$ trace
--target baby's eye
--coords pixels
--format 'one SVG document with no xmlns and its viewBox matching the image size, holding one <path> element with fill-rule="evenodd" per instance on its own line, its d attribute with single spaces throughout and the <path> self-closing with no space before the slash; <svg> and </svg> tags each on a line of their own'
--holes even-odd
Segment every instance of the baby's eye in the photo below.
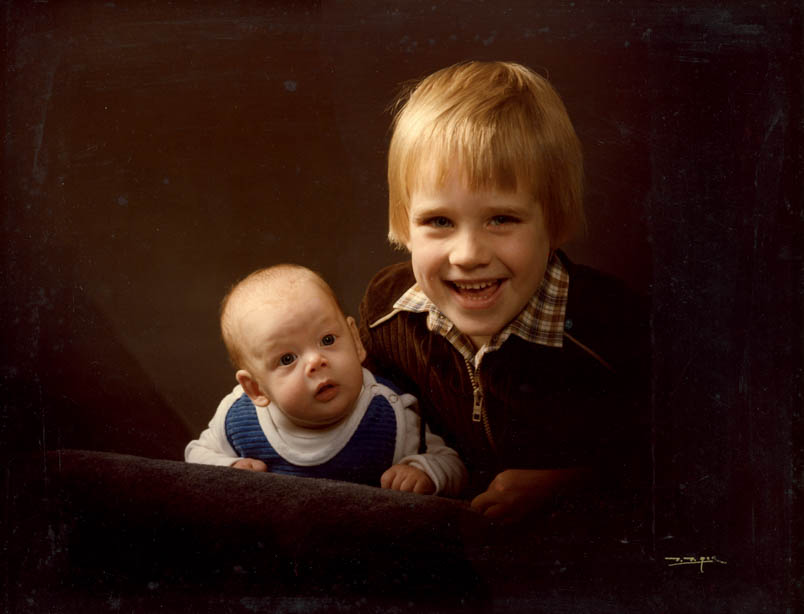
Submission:
<svg viewBox="0 0 804 614">
<path fill-rule="evenodd" d="M 294 362 L 296 358 L 295 354 L 291 353 L 285 353 L 280 358 L 280 364 L 284 366 L 288 366 Z"/>
<path fill-rule="evenodd" d="M 490 221 L 491 225 L 497 226 L 507 224 L 515 223 L 519 220 L 511 216 L 505 215 L 499 215 L 492 217 Z"/>
<path fill-rule="evenodd" d="M 322 345 L 327 346 L 333 345 L 335 342 L 335 336 L 331 334 L 328 334 L 323 337 L 322 337 L 321 341 Z"/>
<path fill-rule="evenodd" d="M 437 228 L 447 228 L 452 226 L 452 223 L 450 219 L 443 216 L 436 216 L 426 220 L 426 224 L 432 227 Z"/>
</svg>

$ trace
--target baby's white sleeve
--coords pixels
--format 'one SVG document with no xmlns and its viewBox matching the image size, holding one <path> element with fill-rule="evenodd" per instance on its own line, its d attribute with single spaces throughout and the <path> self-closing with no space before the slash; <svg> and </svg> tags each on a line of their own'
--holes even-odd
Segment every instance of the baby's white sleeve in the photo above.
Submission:
<svg viewBox="0 0 804 614">
<path fill-rule="evenodd" d="M 420 417 L 410 407 L 416 403 L 415 396 L 404 394 L 401 398 L 405 406 L 403 411 L 405 427 L 402 435 L 404 439 L 402 446 L 402 457 L 394 462 L 398 464 L 409 464 L 425 472 L 436 486 L 435 494 L 450 496 L 458 496 L 466 484 L 467 478 L 467 471 L 456 451 L 446 445 L 441 437 L 431 432 L 428 427 L 425 434 L 426 453 L 422 454 L 418 453 L 420 433 Z"/>
<path fill-rule="evenodd" d="M 185 462 L 223 466 L 231 466 L 239 457 L 229 443 L 225 433 L 225 420 L 229 409 L 244 394 L 242 389 L 238 384 L 232 392 L 221 400 L 215 413 L 207 428 L 201 434 L 198 439 L 191 441 L 185 448 Z"/>
</svg>

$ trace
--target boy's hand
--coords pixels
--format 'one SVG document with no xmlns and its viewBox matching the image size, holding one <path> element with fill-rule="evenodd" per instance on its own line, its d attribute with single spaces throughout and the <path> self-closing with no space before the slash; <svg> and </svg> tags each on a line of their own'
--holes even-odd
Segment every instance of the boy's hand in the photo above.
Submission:
<svg viewBox="0 0 804 614">
<path fill-rule="evenodd" d="M 425 472 L 413 466 L 405 464 L 396 464 L 385 471 L 381 478 L 381 486 L 388 489 L 425 494 L 431 494 L 435 492 L 435 485 Z"/>
<path fill-rule="evenodd" d="M 254 459 L 248 458 L 242 458 L 237 461 L 230 466 L 234 468 L 247 470 L 251 471 L 262 472 L 267 472 L 267 465 L 262 461 Z"/>
<path fill-rule="evenodd" d="M 506 522 L 514 522 L 520 520 L 531 512 L 539 508 L 577 480 L 583 473 L 582 469 L 525 470 L 520 469 L 509 469 L 498 474 L 492 481 L 487 490 L 471 500 L 471 508 L 491 519 Z"/>
</svg>

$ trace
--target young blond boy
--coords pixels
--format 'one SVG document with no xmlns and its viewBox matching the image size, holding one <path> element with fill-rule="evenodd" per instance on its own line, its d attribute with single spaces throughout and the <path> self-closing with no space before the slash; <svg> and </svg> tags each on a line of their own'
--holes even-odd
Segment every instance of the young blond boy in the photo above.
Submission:
<svg viewBox="0 0 804 614">
<path fill-rule="evenodd" d="M 415 398 L 392 389 L 360 366 L 366 356 L 353 319 L 343 314 L 329 285 L 315 273 L 298 265 L 278 265 L 252 273 L 232 289 L 221 306 L 221 331 L 236 371 L 236 389 L 221 402 L 208 428 L 185 448 L 186 461 L 302 476 L 340 479 L 411 492 L 457 495 L 465 480 L 465 468 L 455 452 L 444 445 L 441 438 L 426 432 L 427 453 L 419 455 L 420 423 L 414 410 Z"/>
<path fill-rule="evenodd" d="M 643 382 L 636 366 L 646 365 L 646 325 L 637 301 L 615 280 L 569 261 L 559 249 L 583 224 L 581 148 L 562 101 L 546 80 L 520 64 L 469 62 L 442 69 L 416 84 L 401 101 L 394 124 L 388 162 L 390 241 L 409 250 L 412 261 L 385 268 L 370 282 L 361 306 L 361 334 L 371 365 L 419 396 L 424 417 L 460 454 L 469 469 L 473 508 L 492 518 L 516 519 L 559 499 L 561 494 L 595 487 L 600 493 L 631 478 L 642 447 Z"/>
</svg>

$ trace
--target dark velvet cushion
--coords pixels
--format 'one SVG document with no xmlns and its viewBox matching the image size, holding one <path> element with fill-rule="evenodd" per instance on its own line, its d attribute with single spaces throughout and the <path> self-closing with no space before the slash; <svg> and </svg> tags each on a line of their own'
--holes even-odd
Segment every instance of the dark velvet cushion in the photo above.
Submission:
<svg viewBox="0 0 804 614">
<path fill-rule="evenodd" d="M 376 599 L 407 599 L 432 593 L 460 601 L 471 594 L 476 602 L 484 589 L 470 563 L 466 544 L 483 543 L 482 533 L 490 526 L 464 502 L 433 496 L 425 496 L 324 479 L 302 478 L 102 452 L 61 450 L 37 459 L 19 460 L 11 471 L 12 515 L 17 534 L 10 541 L 12 592 L 17 603 L 41 607 L 84 599 L 95 605 L 106 596 L 148 597 L 160 603 L 188 590 L 190 600 L 200 599 L 203 603 L 245 594 L 263 598 L 345 599 L 359 595 Z"/>
<path fill-rule="evenodd" d="M 650 546 L 594 531 L 588 520 L 605 516 L 606 508 L 567 510 L 558 516 L 547 511 L 530 518 L 525 526 L 496 526 L 470 510 L 466 501 L 396 492 L 353 483 L 261 473 L 97 451 L 61 450 L 15 459 L 6 473 L 6 555 L 3 560 L 7 611 L 24 613 L 123 612 L 244 612 L 408 612 L 669 611 L 704 587 L 696 576 L 667 568 Z M 727 597 L 735 587 L 725 576 L 730 568 L 707 569 L 706 580 L 718 582 Z"/>
</svg>

